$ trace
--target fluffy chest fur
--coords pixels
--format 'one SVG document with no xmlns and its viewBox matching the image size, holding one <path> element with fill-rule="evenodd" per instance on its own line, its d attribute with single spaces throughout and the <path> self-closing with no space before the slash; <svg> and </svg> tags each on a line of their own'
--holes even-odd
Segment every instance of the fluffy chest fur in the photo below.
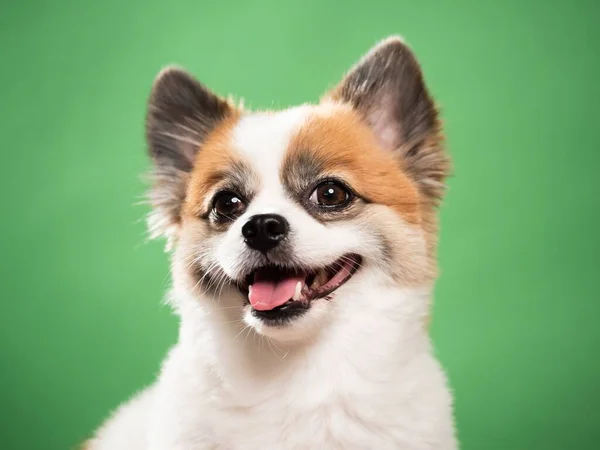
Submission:
<svg viewBox="0 0 600 450">
<path fill-rule="evenodd" d="M 232 317 L 216 307 L 207 315 L 197 312 L 187 325 L 185 316 L 181 341 L 167 360 L 156 391 L 155 417 L 151 426 L 150 442 L 157 448 L 222 449 L 353 449 L 454 449 L 455 445 L 451 417 L 451 401 L 442 371 L 431 355 L 429 341 L 423 329 L 414 318 L 422 316 L 423 308 L 413 308 L 415 298 L 424 299 L 427 289 L 408 291 L 380 289 L 364 297 L 363 306 L 378 299 L 380 304 L 377 313 L 340 317 L 318 344 L 290 348 L 257 335 L 251 330 L 236 332 L 237 328 L 215 331 L 214 324 Z M 400 309 L 396 305 L 407 297 L 406 308 Z M 387 320 L 380 319 L 386 310 L 390 314 Z"/>
</svg>

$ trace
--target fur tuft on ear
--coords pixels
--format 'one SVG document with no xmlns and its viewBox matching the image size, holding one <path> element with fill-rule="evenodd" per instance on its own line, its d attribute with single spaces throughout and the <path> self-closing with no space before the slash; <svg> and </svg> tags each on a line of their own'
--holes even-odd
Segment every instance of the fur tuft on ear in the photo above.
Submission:
<svg viewBox="0 0 600 450">
<path fill-rule="evenodd" d="M 152 187 L 148 196 L 153 209 L 147 221 L 151 238 L 166 236 L 168 248 L 172 245 L 181 221 L 180 212 L 185 198 L 189 176 L 194 164 L 196 155 L 207 136 L 220 122 L 234 112 L 235 108 L 227 101 L 215 95 L 185 71 L 174 67 L 169 67 L 160 72 L 154 83 L 150 97 L 146 122 L 146 136 L 149 154 L 153 162 L 152 179 Z"/>
<path fill-rule="evenodd" d="M 357 110 L 376 135 L 382 146 L 398 155 L 404 167 L 418 184 L 423 196 L 434 203 L 438 203 L 443 195 L 445 178 L 449 169 L 449 160 L 443 149 L 443 139 L 436 107 L 426 88 L 420 66 L 412 52 L 400 37 L 394 36 L 382 41 L 369 51 L 348 73 L 339 85 L 323 99 L 348 103 Z"/>
</svg>

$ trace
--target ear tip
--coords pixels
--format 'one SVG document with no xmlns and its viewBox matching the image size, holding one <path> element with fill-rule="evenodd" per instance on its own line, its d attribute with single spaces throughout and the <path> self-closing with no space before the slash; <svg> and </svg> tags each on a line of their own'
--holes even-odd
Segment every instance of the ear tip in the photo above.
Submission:
<svg viewBox="0 0 600 450">
<path fill-rule="evenodd" d="M 168 64 L 161 69 L 157 75 L 155 79 L 158 80 L 166 76 L 169 76 L 174 74 L 185 73 L 185 68 L 184 70 L 181 66 L 174 64 Z"/>
<path fill-rule="evenodd" d="M 379 44 L 382 45 L 397 45 L 399 44 L 406 45 L 406 41 L 404 37 L 398 34 L 393 34 L 395 35 L 390 35 L 385 38 L 381 39 Z"/>
<path fill-rule="evenodd" d="M 411 51 L 410 47 L 404 37 L 400 35 L 391 35 L 379 41 L 372 49 L 372 53 L 395 49 Z"/>
<path fill-rule="evenodd" d="M 162 68 L 156 76 L 153 83 L 152 92 L 156 91 L 158 88 L 168 84 L 174 81 L 185 80 L 190 80 L 194 78 L 184 69 L 177 65 L 171 64 Z"/>
</svg>

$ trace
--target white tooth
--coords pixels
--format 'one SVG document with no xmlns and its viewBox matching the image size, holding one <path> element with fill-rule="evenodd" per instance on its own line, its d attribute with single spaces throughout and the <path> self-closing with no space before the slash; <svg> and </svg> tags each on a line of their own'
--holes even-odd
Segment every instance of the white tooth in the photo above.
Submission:
<svg viewBox="0 0 600 450">
<path fill-rule="evenodd" d="M 252 295 L 251 294 L 252 289 L 252 285 L 249 285 L 248 288 L 248 296 Z"/>
<path fill-rule="evenodd" d="M 297 284 L 296 284 L 294 293 L 293 298 L 294 301 L 298 301 L 300 299 L 302 288 L 303 283 L 299 281 Z"/>
</svg>

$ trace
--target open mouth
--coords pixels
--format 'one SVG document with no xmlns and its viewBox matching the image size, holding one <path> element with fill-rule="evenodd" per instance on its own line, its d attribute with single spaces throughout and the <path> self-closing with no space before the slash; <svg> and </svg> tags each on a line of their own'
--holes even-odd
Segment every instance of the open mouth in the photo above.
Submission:
<svg viewBox="0 0 600 450">
<path fill-rule="evenodd" d="M 360 266 L 360 255 L 350 254 L 342 257 L 329 266 L 312 270 L 296 270 L 279 266 L 265 266 L 254 271 L 247 276 L 244 284 L 240 285 L 240 289 L 247 297 L 250 304 L 255 311 L 270 311 L 280 308 L 295 306 L 303 308 L 308 307 L 311 301 L 320 298 L 330 299 L 330 295 L 337 289 L 350 279 Z"/>
</svg>

